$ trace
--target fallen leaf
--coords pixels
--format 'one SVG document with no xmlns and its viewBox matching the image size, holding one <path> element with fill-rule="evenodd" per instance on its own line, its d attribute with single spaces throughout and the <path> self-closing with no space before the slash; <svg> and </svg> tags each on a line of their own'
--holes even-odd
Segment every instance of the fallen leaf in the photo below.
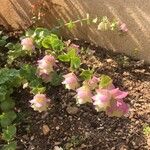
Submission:
<svg viewBox="0 0 150 150">
<path fill-rule="evenodd" d="M 44 135 L 47 135 L 48 134 L 50 130 L 48 126 L 49 125 L 43 125 L 42 130 Z"/>
<path fill-rule="evenodd" d="M 66 108 L 66 110 L 68 113 L 69 114 L 73 115 L 77 113 L 78 112 L 78 108 L 77 107 L 73 107 L 69 106 Z"/>
</svg>

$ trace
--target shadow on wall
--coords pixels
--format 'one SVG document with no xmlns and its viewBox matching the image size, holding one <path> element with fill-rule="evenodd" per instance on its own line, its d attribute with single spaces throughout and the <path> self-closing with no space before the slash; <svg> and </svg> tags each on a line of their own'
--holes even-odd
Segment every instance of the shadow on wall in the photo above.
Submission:
<svg viewBox="0 0 150 150">
<path fill-rule="evenodd" d="M 11 30 L 21 29 L 22 30 L 31 25 L 31 20 L 30 22 L 31 16 L 31 11 L 30 13 L 31 7 L 31 2 L 27 1 L 29 0 L 24 1 L 18 0 L 6 0 L 2 2 L 0 2 L 0 25 L 3 25 L 6 29 Z"/>
<path fill-rule="evenodd" d="M 71 32 L 64 29 L 62 30 L 62 34 L 66 37 L 75 37 L 89 41 L 91 41 L 96 44 L 108 49 L 111 49 L 115 51 L 124 52 L 130 55 L 135 55 L 135 49 L 136 51 L 136 57 L 143 59 L 147 61 L 150 60 L 150 55 L 149 56 L 146 54 L 150 54 L 150 28 L 149 27 L 150 23 L 150 19 L 149 15 L 150 13 L 150 9 L 149 11 L 150 5 L 149 0 L 145 0 L 144 3 L 140 0 L 131 0 L 133 1 L 127 0 L 123 1 L 113 0 L 98 0 L 100 1 L 94 0 L 45 0 L 44 2 L 46 5 L 46 15 L 43 20 L 39 25 L 43 26 L 52 27 L 58 23 L 58 19 L 64 20 L 66 23 L 70 20 L 75 20 L 79 17 L 86 17 L 87 12 L 93 17 L 100 16 L 107 16 L 112 19 L 120 20 L 124 22 L 128 25 L 129 31 L 126 36 L 121 36 L 116 32 L 102 32 L 98 31 L 96 26 L 90 26 L 82 25 L 84 26 L 77 25 L 76 29 Z M 11 12 L 7 12 L 7 16 L 0 8 L 1 15 L 0 13 L 0 19 L 8 28 L 11 24 L 11 19 L 14 25 L 20 28 L 26 29 L 25 28 L 31 26 L 31 20 L 32 16 L 31 11 L 31 5 L 39 0 L 24 0 L 26 1 L 18 0 L 7 0 L 2 4 L 8 7 L 8 2 L 11 8 L 6 11 L 13 11 Z"/>
</svg>

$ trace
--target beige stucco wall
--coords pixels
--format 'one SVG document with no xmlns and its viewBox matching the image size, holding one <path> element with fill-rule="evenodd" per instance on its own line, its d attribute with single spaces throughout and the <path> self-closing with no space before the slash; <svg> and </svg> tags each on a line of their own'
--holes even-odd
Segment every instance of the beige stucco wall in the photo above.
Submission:
<svg viewBox="0 0 150 150">
<path fill-rule="evenodd" d="M 92 17 L 99 16 L 107 16 L 112 19 L 114 18 L 122 21 L 126 23 L 129 30 L 127 34 L 121 37 L 117 32 L 102 32 L 97 30 L 96 26 L 85 26 L 81 27 L 79 24 L 77 27 L 71 34 L 67 31 L 63 31 L 63 35 L 66 37 L 72 36 L 80 38 L 86 40 L 91 41 L 96 44 L 106 48 L 111 49 L 115 51 L 123 52 L 129 55 L 135 56 L 148 62 L 150 62 L 150 0 L 45 0 L 47 7 L 47 14 L 43 24 L 50 27 L 57 23 L 57 19 L 62 19 L 67 22 L 69 20 L 76 20 L 78 16 L 85 17 L 88 12 Z M 0 23 L 8 27 L 10 26 L 16 29 L 24 28 L 30 25 L 31 13 L 31 4 L 38 0 L 0 0 Z M 136 48 L 136 54 L 134 53 Z"/>
</svg>

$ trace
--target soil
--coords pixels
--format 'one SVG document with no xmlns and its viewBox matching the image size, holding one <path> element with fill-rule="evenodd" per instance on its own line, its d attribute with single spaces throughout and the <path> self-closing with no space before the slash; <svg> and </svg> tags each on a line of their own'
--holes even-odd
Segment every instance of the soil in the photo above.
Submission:
<svg viewBox="0 0 150 150">
<path fill-rule="evenodd" d="M 132 59 L 126 55 L 114 53 L 100 47 L 96 47 L 87 43 L 80 41 L 73 41 L 73 43 L 78 44 L 82 47 L 86 48 L 86 55 L 82 53 L 82 58 L 84 62 L 81 67 L 88 68 L 95 68 L 97 74 L 106 74 L 113 78 L 113 83 L 121 89 L 129 92 L 128 97 L 124 100 L 130 105 L 130 112 L 124 117 L 119 118 L 113 117 L 109 117 L 103 112 L 96 112 L 91 104 L 77 106 L 74 96 L 76 94 L 72 91 L 65 90 L 63 86 L 53 87 L 48 89 L 47 93 L 51 98 L 51 104 L 49 110 L 46 112 L 39 113 L 32 110 L 29 105 L 29 101 L 32 97 L 28 90 L 17 89 L 14 95 L 17 103 L 16 108 L 18 112 L 17 129 L 18 129 L 16 138 L 18 142 L 18 150 L 53 150 L 55 146 L 61 147 L 65 150 L 150 150 L 150 137 L 144 135 L 143 130 L 144 124 L 150 124 L 150 66 L 141 61 Z"/>
</svg>

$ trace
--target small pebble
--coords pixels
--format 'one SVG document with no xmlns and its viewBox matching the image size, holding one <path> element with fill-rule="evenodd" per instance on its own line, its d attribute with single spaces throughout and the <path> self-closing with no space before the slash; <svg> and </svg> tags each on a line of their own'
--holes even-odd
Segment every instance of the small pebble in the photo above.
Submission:
<svg viewBox="0 0 150 150">
<path fill-rule="evenodd" d="M 73 115 L 77 113 L 78 112 L 78 108 L 76 107 L 68 106 L 66 110 L 68 113 L 69 114 Z"/>
</svg>

